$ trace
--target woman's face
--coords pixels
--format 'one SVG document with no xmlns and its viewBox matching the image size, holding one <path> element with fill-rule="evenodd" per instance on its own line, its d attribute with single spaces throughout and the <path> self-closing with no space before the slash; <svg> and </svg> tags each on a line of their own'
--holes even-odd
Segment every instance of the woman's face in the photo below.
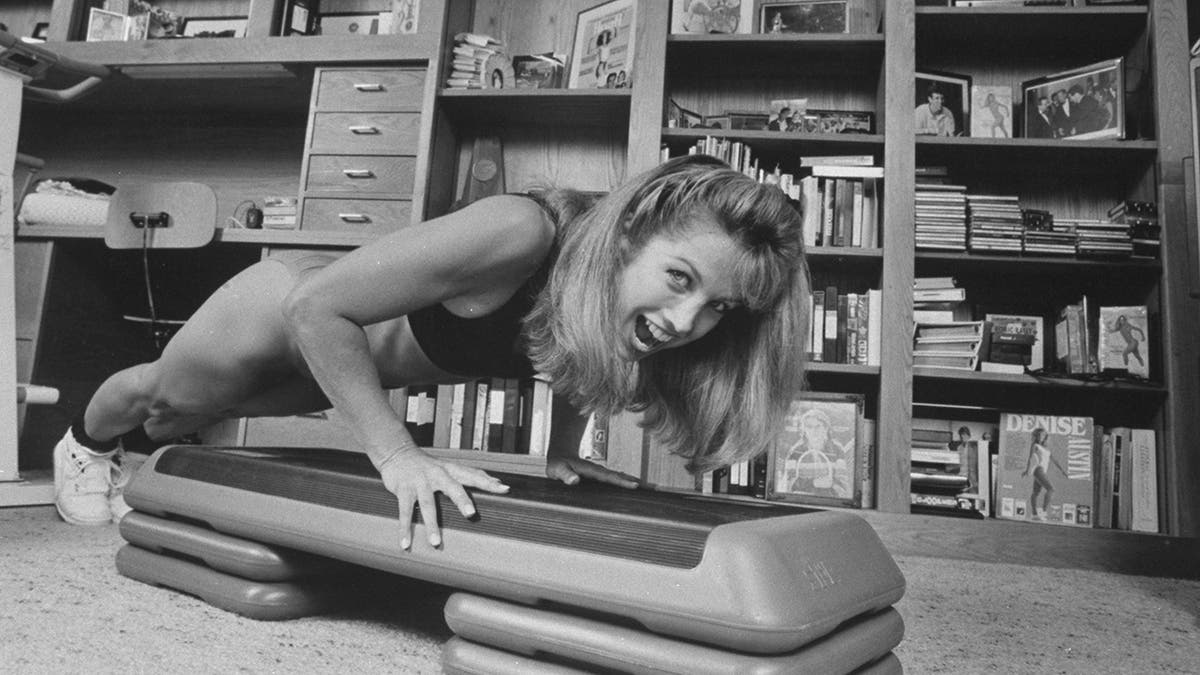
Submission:
<svg viewBox="0 0 1200 675">
<path fill-rule="evenodd" d="M 740 253 L 739 246 L 710 220 L 700 219 L 688 231 L 677 236 L 655 235 L 628 262 L 620 274 L 617 307 L 621 339 L 628 346 L 630 358 L 637 359 L 661 350 L 682 346 L 701 338 L 714 328 L 725 313 L 734 307 L 732 269 Z"/>
</svg>

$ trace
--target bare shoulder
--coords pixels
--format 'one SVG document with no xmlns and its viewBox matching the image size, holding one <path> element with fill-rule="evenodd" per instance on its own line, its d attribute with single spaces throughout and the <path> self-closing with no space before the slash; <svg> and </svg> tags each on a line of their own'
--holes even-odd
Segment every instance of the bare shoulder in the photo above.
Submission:
<svg viewBox="0 0 1200 675">
<path fill-rule="evenodd" d="M 489 254 L 485 256 L 498 264 L 508 261 L 532 264 L 532 268 L 536 268 L 551 249 L 555 236 L 555 225 L 540 204 L 527 197 L 507 194 L 484 198 L 446 217 L 456 221 L 454 227 L 461 237 L 473 240 L 468 246 Z"/>
</svg>

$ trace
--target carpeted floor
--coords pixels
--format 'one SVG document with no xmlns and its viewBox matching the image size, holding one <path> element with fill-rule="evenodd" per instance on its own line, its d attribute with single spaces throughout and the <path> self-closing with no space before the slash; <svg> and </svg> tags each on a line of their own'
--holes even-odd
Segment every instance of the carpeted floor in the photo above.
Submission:
<svg viewBox="0 0 1200 675">
<path fill-rule="evenodd" d="M 117 574 L 112 560 L 122 541 L 115 527 L 85 528 L 64 525 L 51 507 L 0 509 L 0 671 L 7 673 L 438 673 L 440 645 L 451 635 L 440 617 L 447 590 L 419 584 L 397 584 L 366 602 L 331 615 L 283 622 L 259 622 L 227 613 L 188 596 L 135 582 Z M 896 558 L 908 581 L 908 592 L 898 606 L 906 624 L 906 637 L 897 651 L 908 673 L 1200 673 L 1200 582 L 1001 564 L 988 564 L 905 556 Z"/>
</svg>

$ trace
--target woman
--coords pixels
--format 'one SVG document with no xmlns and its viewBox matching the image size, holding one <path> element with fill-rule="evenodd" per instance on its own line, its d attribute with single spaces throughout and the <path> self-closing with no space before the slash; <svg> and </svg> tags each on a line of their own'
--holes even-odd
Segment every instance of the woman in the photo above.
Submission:
<svg viewBox="0 0 1200 675">
<path fill-rule="evenodd" d="M 1026 468 L 1022 474 L 1024 478 L 1032 473 L 1033 481 L 1030 505 L 1032 519 L 1045 522 L 1054 490 L 1053 484 L 1049 480 L 1049 470 L 1051 463 L 1066 477 L 1067 473 L 1045 444 L 1048 436 L 1047 431 L 1041 427 L 1036 427 L 1031 435 L 1031 445 Z M 1043 495 L 1042 509 L 1039 514 L 1037 504 L 1039 493 Z"/>
<path fill-rule="evenodd" d="M 333 261 L 319 255 L 290 264 L 267 260 L 245 269 L 212 295 L 168 344 L 158 360 L 119 372 L 104 382 L 54 452 L 59 511 L 70 523 L 99 524 L 127 512 L 112 476 L 118 437 L 141 426 L 154 439 L 174 438 L 228 417 L 284 415 L 337 407 L 399 504 L 403 547 L 410 545 L 412 505 L 434 514 L 434 494 L 440 490 L 469 518 L 475 510 L 464 486 L 500 493 L 508 488 L 482 471 L 437 459 L 419 449 L 387 401 L 385 389 L 420 384 L 450 383 L 485 376 L 549 375 L 555 391 L 584 413 L 610 415 L 625 409 L 645 412 L 645 426 L 697 473 L 763 452 L 802 377 L 809 281 L 801 240 L 801 217 L 777 187 L 762 185 L 708 156 L 676 158 L 642 174 L 594 203 L 577 191 L 559 190 L 536 196 L 505 195 L 487 198 L 448 215 L 400 230 Z M 571 456 L 566 445 L 552 449 L 546 474 L 570 484 L 588 478 L 632 487 L 636 481 Z M 440 544 L 438 523 L 426 522 L 430 544 Z"/>
</svg>

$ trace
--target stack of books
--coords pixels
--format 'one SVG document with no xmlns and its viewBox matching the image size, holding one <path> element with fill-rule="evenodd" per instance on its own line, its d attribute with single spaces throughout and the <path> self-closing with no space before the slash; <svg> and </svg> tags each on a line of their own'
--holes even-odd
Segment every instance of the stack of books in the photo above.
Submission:
<svg viewBox="0 0 1200 675">
<path fill-rule="evenodd" d="M 1132 257 L 1143 259 L 1157 259 L 1160 254 L 1160 238 L 1161 228 L 1158 218 L 1157 204 L 1148 201 L 1124 200 L 1110 209 L 1107 214 L 1110 222 L 1128 226 L 1131 241 Z"/>
<path fill-rule="evenodd" d="M 1073 229 L 1056 227 L 1053 215 L 1047 211 L 1035 209 L 1022 209 L 1022 217 L 1024 228 L 1023 249 L 1025 253 L 1041 255 L 1061 255 L 1074 256 L 1076 252 L 1076 236 Z"/>
<path fill-rule="evenodd" d="M 918 277 L 914 279 L 913 286 L 914 323 L 942 323 L 970 319 L 970 311 L 966 304 L 965 289 L 958 287 L 955 277 Z"/>
<path fill-rule="evenodd" d="M 1023 220 L 1018 197 L 1014 195 L 991 195 L 967 194 L 969 243 L 970 252 L 1022 253 L 1023 248 Z"/>
<path fill-rule="evenodd" d="M 264 202 L 262 224 L 264 228 L 275 229 L 296 229 L 298 222 L 298 199 L 293 197 L 265 197 Z"/>
<path fill-rule="evenodd" d="M 986 342 L 990 335 L 990 328 L 985 321 L 964 321 L 941 323 L 917 323 L 914 330 L 913 363 L 914 367 L 932 367 L 971 371 L 977 370 L 981 351 L 986 349 Z"/>
<path fill-rule="evenodd" d="M 915 191 L 915 245 L 917 249 L 926 249 L 960 251 L 967 251 L 967 210 L 966 187 L 962 185 L 919 183 Z"/>
<path fill-rule="evenodd" d="M 446 89 L 476 89 L 513 87 L 512 66 L 505 55 L 503 45 L 493 37 L 484 34 L 463 32 L 455 35 L 455 44 L 452 53 L 451 71 L 446 81 Z"/>
<path fill-rule="evenodd" d="M 1078 257 L 1129 258 L 1133 253 L 1133 243 L 1130 236 L 1130 226 L 1122 223 L 1095 219 L 1065 219 L 1060 221 L 1066 226 L 1074 228 L 1077 241 L 1077 253 Z"/>
</svg>

